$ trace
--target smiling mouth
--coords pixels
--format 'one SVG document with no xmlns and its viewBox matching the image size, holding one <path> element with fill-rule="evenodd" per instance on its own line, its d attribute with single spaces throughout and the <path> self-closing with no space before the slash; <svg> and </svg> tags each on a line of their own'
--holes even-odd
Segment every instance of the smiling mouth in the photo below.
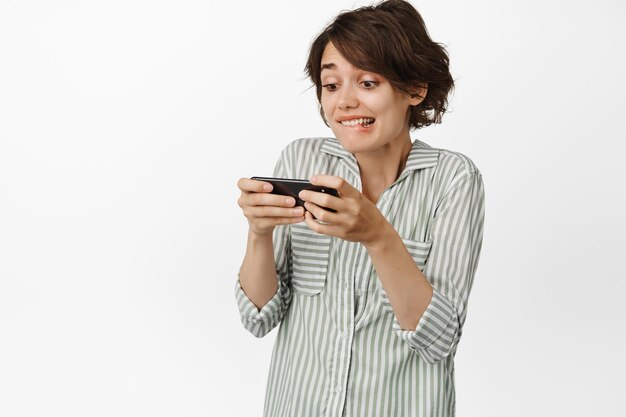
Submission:
<svg viewBox="0 0 626 417">
<path fill-rule="evenodd" d="M 350 127 L 358 125 L 362 125 L 363 127 L 367 127 L 371 125 L 375 122 L 375 118 L 362 118 L 358 119 L 346 120 L 340 122 L 343 126 Z"/>
</svg>

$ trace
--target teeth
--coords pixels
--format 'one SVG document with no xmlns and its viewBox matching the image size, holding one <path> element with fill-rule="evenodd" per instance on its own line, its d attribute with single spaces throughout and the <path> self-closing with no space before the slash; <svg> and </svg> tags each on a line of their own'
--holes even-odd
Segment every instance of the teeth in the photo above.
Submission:
<svg viewBox="0 0 626 417">
<path fill-rule="evenodd" d="M 362 118 L 358 119 L 355 119 L 343 121 L 340 123 L 344 126 L 355 126 L 358 124 L 360 124 L 366 127 L 370 125 L 374 122 L 375 119 L 371 118 Z"/>
</svg>

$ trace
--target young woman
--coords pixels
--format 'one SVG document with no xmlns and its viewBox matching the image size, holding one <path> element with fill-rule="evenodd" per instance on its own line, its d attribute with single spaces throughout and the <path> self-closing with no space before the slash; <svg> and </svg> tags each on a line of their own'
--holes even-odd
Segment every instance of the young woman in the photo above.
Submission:
<svg viewBox="0 0 626 417">
<path fill-rule="evenodd" d="M 237 183 L 242 192 L 238 201 L 249 224 L 247 249 L 235 288 L 243 326 L 259 338 L 281 323 L 272 356 L 264 413 L 267 417 L 336 416 L 453 416 L 455 412 L 454 357 L 461 333 L 482 242 L 484 207 L 483 179 L 471 159 L 457 152 L 434 148 L 419 140 L 411 141 L 409 130 L 440 122 L 453 84 L 446 50 L 430 39 L 421 16 L 408 2 L 394 0 L 342 13 L 314 40 L 305 69 L 316 87 L 322 117 L 336 138 L 298 139 L 284 149 L 275 168 L 274 177 L 309 178 L 313 184 L 336 188 L 340 197 L 309 191 L 301 193 L 306 208 L 294 207 L 294 199 L 269 193 L 271 184 L 243 178 Z"/>
</svg>

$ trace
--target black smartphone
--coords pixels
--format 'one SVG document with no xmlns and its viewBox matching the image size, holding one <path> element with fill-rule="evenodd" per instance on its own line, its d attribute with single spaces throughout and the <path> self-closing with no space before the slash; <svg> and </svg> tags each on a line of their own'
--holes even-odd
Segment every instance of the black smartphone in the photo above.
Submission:
<svg viewBox="0 0 626 417">
<path fill-rule="evenodd" d="M 314 185 L 307 180 L 282 178 L 262 177 L 255 176 L 250 178 L 252 179 L 271 183 L 273 187 L 271 193 L 274 194 L 290 196 L 296 199 L 296 205 L 304 207 L 304 201 L 299 198 L 300 191 L 305 190 L 309 190 L 324 193 L 338 197 L 340 197 L 336 189 L 328 187 Z M 332 209 L 323 207 L 327 210 L 336 213 L 336 211 Z"/>
</svg>

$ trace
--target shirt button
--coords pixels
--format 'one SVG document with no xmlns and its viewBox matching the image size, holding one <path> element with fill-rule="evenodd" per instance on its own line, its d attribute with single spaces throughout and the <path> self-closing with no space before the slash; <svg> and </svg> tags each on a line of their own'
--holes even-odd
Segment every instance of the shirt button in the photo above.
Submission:
<svg viewBox="0 0 626 417">
<path fill-rule="evenodd" d="M 356 290 L 356 294 L 357 296 L 361 296 L 362 295 L 362 291 L 360 290 Z"/>
<path fill-rule="evenodd" d="M 346 332 L 342 331 L 339 332 L 339 337 L 341 338 L 345 338 L 346 336 Z"/>
<path fill-rule="evenodd" d="M 335 392 L 336 392 L 338 393 L 342 391 L 342 387 L 341 386 L 337 386 L 335 390 Z"/>
</svg>

